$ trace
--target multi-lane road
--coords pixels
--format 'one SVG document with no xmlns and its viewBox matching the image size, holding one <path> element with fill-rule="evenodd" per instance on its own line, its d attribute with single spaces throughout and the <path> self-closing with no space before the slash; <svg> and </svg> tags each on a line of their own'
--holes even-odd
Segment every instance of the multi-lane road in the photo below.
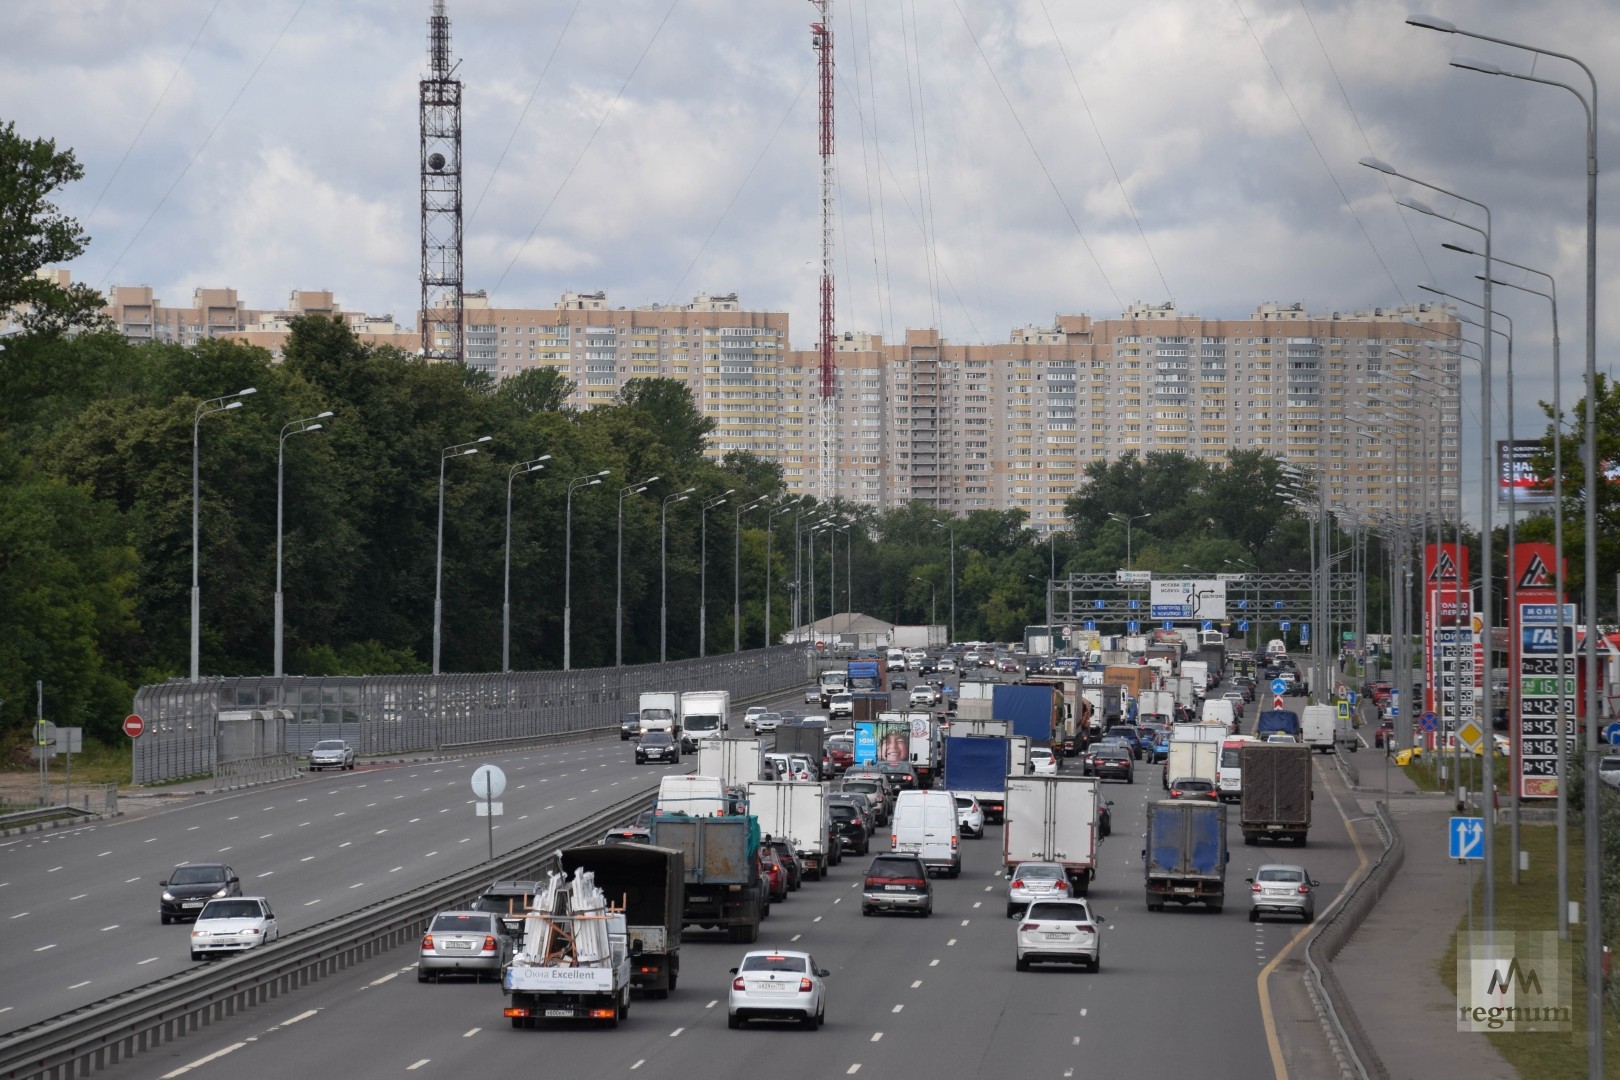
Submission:
<svg viewBox="0 0 1620 1080">
<path fill-rule="evenodd" d="M 700 933 L 687 936 L 680 989 L 667 1000 L 635 1000 L 628 1021 L 615 1031 L 562 1025 L 541 1031 L 513 1031 L 502 1017 L 503 993 L 490 983 L 417 984 L 411 948 L 395 950 L 105 1071 L 107 1076 L 273 1078 L 299 1074 L 368 1077 L 562 1068 L 588 1077 L 624 1073 L 816 1077 L 874 1071 L 905 1075 L 1265 1075 L 1284 1063 L 1299 1077 L 1327 1069 L 1314 1024 L 1297 1023 L 1297 1002 L 1276 1001 L 1281 977 L 1298 964 L 1298 923 L 1248 923 L 1244 880 L 1261 861 L 1304 861 L 1321 883 L 1324 908 L 1360 862 L 1329 769 L 1321 769 L 1312 841 L 1307 849 L 1245 848 L 1235 830 L 1227 909 L 1144 911 L 1140 852 L 1146 802 L 1161 795 L 1156 768 L 1143 768 L 1134 785 L 1106 784 L 1116 820 L 1091 897 L 1107 921 L 1101 972 L 1055 968 L 1017 974 L 999 864 L 1000 829 L 964 843 L 963 876 L 937 880 L 934 917 L 861 917 L 857 890 L 866 859 L 852 858 L 774 907 L 756 946 L 807 948 L 831 972 L 827 1026 L 815 1034 L 760 1025 L 735 1033 L 725 1028 L 725 988 L 743 948 Z M 158 924 L 155 882 L 179 860 L 233 859 L 247 888 L 270 895 L 290 930 L 479 862 L 484 852 L 483 823 L 472 816 L 469 763 L 384 767 L 321 777 L 118 824 L 12 843 L 0 852 L 0 918 L 7 919 L 0 1020 L 9 1029 L 187 966 L 186 928 Z M 610 741 L 505 759 L 510 781 L 498 844 L 505 850 L 656 781 L 662 767 L 634 765 L 628 744 Z"/>
</svg>

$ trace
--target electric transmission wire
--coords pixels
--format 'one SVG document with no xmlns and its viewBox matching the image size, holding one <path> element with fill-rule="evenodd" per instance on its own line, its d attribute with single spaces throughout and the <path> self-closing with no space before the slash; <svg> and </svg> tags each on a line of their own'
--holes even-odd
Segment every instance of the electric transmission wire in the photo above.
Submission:
<svg viewBox="0 0 1620 1080">
<path fill-rule="evenodd" d="M 1170 287 L 1148 239 L 1140 219 L 1131 201 L 1120 174 L 1087 99 L 1079 83 L 1072 63 L 1055 26 L 1045 0 L 1040 0 L 1041 7 L 1092 129 L 1116 182 L 1122 198 L 1143 242 L 1144 246 L 1165 291 L 1166 298 L 1174 302 L 1174 293 Z"/>
<path fill-rule="evenodd" d="M 814 76 L 813 70 L 807 76 L 770 135 L 728 201 L 684 271 L 673 285 L 668 303 L 673 305 L 681 287 L 725 220 L 785 125 L 787 120 L 797 107 Z"/>
<path fill-rule="evenodd" d="M 1365 147 L 1371 155 L 1378 156 L 1341 79 L 1304 0 L 1299 0 L 1300 7 L 1314 36 Z M 1422 246 L 1417 240 L 1408 215 L 1397 213 L 1397 217 L 1401 222 L 1426 272 L 1426 280 L 1433 281 L 1437 278 L 1428 262 Z M 1392 203 L 1395 199 L 1392 178 L 1386 174 L 1379 173 Z M 1403 303 L 1407 299 L 1402 292 Z"/>
<path fill-rule="evenodd" d="M 219 6 L 222 0 L 215 0 L 170 76 L 167 82 L 112 171 L 85 218 L 85 224 L 88 226 L 116 178 L 161 105 Z"/>
<path fill-rule="evenodd" d="M 496 175 L 499 171 L 548 72 L 553 62 L 579 7 L 580 0 L 575 0 L 573 5 L 539 75 L 487 180 L 467 218 L 468 223 L 475 219 L 480 208 Z"/>
<path fill-rule="evenodd" d="M 298 4 L 270 45 L 187 162 L 97 284 L 98 289 L 109 281 L 113 273 L 156 216 L 180 182 L 185 176 L 240 100 L 259 72 L 279 45 L 308 0 L 299 0 Z"/>
<path fill-rule="evenodd" d="M 1288 103 L 1313 151 L 1338 192 L 1345 207 L 1357 225 L 1373 254 L 1399 296 L 1406 302 L 1405 294 L 1343 188 L 1293 99 L 1242 6 L 1241 0 L 1233 0 L 1233 4 L 1272 75 L 1284 99 Z"/>
<path fill-rule="evenodd" d="M 1120 310 L 1124 310 L 1125 304 L 1113 284 L 1074 213 L 1063 196 L 1061 191 L 995 71 L 977 36 L 973 31 L 958 0 L 951 1 L 991 78 L 1064 211 L 1081 242 Z"/>
<path fill-rule="evenodd" d="M 520 245 L 490 291 L 491 299 L 496 294 L 529 243 L 534 237 L 555 203 L 571 179 L 598 136 L 675 10 L 681 0 L 673 0 L 666 11 L 612 100 L 602 113 L 590 136 L 543 208 L 537 220 Z"/>
</svg>

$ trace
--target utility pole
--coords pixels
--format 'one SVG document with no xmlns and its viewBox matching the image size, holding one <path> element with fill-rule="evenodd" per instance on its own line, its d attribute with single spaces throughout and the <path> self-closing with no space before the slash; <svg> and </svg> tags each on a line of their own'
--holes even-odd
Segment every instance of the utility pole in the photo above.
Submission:
<svg viewBox="0 0 1620 1080">
<path fill-rule="evenodd" d="M 444 0 L 434 0 L 429 23 L 429 76 L 419 82 L 421 264 L 420 269 L 422 350 L 425 358 L 463 363 L 463 213 L 461 155 L 461 81 L 452 77 L 455 66 L 450 59 L 450 28 Z"/>
<path fill-rule="evenodd" d="M 820 391 L 818 497 L 824 503 L 835 496 L 837 468 L 835 448 L 835 360 L 833 234 L 833 211 L 836 188 L 834 150 L 834 59 L 829 0 L 811 0 L 817 11 L 818 21 L 811 24 L 813 46 L 818 58 L 819 110 L 819 154 L 821 161 L 821 187 L 822 265 L 819 300 Z"/>
</svg>

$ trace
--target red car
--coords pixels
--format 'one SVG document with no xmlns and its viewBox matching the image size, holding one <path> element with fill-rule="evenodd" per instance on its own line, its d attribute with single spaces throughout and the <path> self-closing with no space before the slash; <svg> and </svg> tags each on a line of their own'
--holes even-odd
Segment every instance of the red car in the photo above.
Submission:
<svg viewBox="0 0 1620 1080">
<path fill-rule="evenodd" d="M 789 878 L 787 870 L 781 863 L 773 849 L 763 846 L 759 850 L 759 860 L 761 877 L 766 881 L 770 902 L 785 901 L 788 895 Z"/>
<path fill-rule="evenodd" d="M 834 773 L 841 774 L 853 766 L 853 742 L 828 742 L 826 750 L 826 759 Z"/>
</svg>

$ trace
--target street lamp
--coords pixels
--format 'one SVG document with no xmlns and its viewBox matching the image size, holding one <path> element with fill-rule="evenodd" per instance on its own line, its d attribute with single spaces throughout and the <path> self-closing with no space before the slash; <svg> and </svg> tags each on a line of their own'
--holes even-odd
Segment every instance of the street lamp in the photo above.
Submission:
<svg viewBox="0 0 1620 1080">
<path fill-rule="evenodd" d="M 442 566 L 445 463 L 453 457 L 476 455 L 478 445 L 491 441 L 492 436 L 483 436 L 478 439 L 444 448 L 441 452 L 441 464 L 438 489 L 438 514 L 435 571 L 435 588 L 432 645 L 432 673 L 437 676 L 440 672 L 442 601 Z"/>
<path fill-rule="evenodd" d="M 664 497 L 661 507 L 660 551 L 661 571 L 660 632 L 660 664 L 667 662 L 667 515 L 669 506 L 673 503 L 687 500 L 696 488 L 691 487 Z"/>
<path fill-rule="evenodd" d="M 764 505 L 768 502 L 768 496 L 762 495 L 751 502 L 736 508 L 734 520 L 734 570 L 733 653 L 740 652 L 740 519 L 742 514 Z"/>
<path fill-rule="evenodd" d="M 571 507 L 572 496 L 576 489 L 602 484 L 601 478 L 610 475 L 611 470 L 605 469 L 596 473 L 572 479 L 568 486 L 565 504 L 565 599 L 563 623 L 563 670 L 571 670 Z"/>
<path fill-rule="evenodd" d="M 1238 567 L 1243 576 L 1247 577 L 1247 570 L 1252 570 L 1258 573 L 1259 568 L 1254 564 L 1240 558 L 1235 560 L 1231 559 L 1223 559 L 1223 565 Z M 1255 624 L 1256 630 L 1256 648 L 1258 648 L 1258 610 L 1250 613 L 1249 620 Z M 1255 587 L 1250 590 L 1252 596 L 1256 597 L 1256 606 L 1258 605 L 1256 581 Z M 1245 630 L 1244 635 L 1245 648 L 1248 644 L 1248 634 Z"/>
<path fill-rule="evenodd" d="M 282 427 L 278 444 L 277 502 L 276 582 L 274 601 L 274 641 L 273 658 L 274 676 L 279 679 L 283 674 L 283 618 L 284 612 L 282 582 L 283 542 L 283 497 L 284 455 L 286 439 L 291 435 L 322 430 L 323 425 L 317 421 L 334 415 L 330 409 L 313 417 L 291 422 Z"/>
<path fill-rule="evenodd" d="M 1587 650 L 1585 791 L 1599 791 L 1597 731 L 1598 703 L 1597 539 L 1596 516 L 1598 473 L 1596 423 L 1597 195 L 1599 170 L 1597 152 L 1597 84 L 1590 66 L 1571 55 L 1461 29 L 1446 20 L 1415 14 L 1406 20 L 1411 25 L 1486 41 L 1576 64 L 1586 76 L 1590 87 L 1590 100 L 1572 85 L 1538 76 L 1509 72 L 1492 65 L 1457 57 L 1452 66 L 1563 88 L 1580 100 L 1586 115 L 1587 232 L 1586 259 L 1586 377 L 1584 501 L 1586 640 L 1595 646 Z M 1599 972 L 1602 960 L 1602 921 L 1594 914 L 1600 910 L 1599 835 L 1598 799 L 1586 799 L 1585 804 L 1585 835 L 1586 971 Z M 1591 975 L 1587 980 L 1587 1043 L 1589 1076 L 1594 1080 L 1603 1076 L 1603 981 Z M 1485 277 L 1493 277 L 1487 241 Z"/>
<path fill-rule="evenodd" d="M 955 619 L 956 609 L 955 598 L 956 576 L 954 563 L 956 548 L 954 537 L 954 519 L 949 525 L 934 518 L 932 522 L 934 527 L 947 529 L 949 533 L 950 549 L 950 627 L 949 638 L 952 643 L 956 642 L 955 627 Z"/>
<path fill-rule="evenodd" d="M 510 672 L 510 555 L 513 482 L 517 476 L 543 471 L 545 462 L 551 460 L 550 454 L 535 459 L 511 465 L 508 470 L 508 480 L 506 488 L 506 503 L 504 549 L 502 638 L 502 673 Z"/>
<path fill-rule="evenodd" d="M 623 502 L 627 497 L 646 491 L 649 485 L 657 481 L 660 477 L 654 476 L 642 482 L 625 486 L 621 489 L 618 499 L 618 542 L 617 546 L 615 640 L 615 667 L 623 667 L 622 648 L 623 603 L 622 596 L 623 577 L 622 572 L 623 538 Z"/>
<path fill-rule="evenodd" d="M 1133 570 L 1132 542 L 1132 523 L 1136 520 L 1142 520 L 1152 516 L 1150 511 L 1139 515 L 1125 516 L 1115 513 L 1110 513 L 1108 518 L 1125 523 L 1127 527 L 1127 571 Z"/>
<path fill-rule="evenodd" d="M 709 510 L 724 504 L 728 496 L 734 493 L 736 489 L 727 489 L 727 491 L 710 499 L 702 501 L 700 507 L 700 657 L 706 657 L 706 515 Z"/>
<path fill-rule="evenodd" d="M 1051 638 L 1051 627 L 1054 617 L 1054 602 L 1053 591 L 1054 579 L 1049 578 L 1043 579 L 1036 575 L 1026 574 L 1026 578 L 1033 581 L 1041 582 L 1045 585 L 1046 599 L 1046 621 L 1048 638 Z"/>
<path fill-rule="evenodd" d="M 931 607 L 930 624 L 937 624 L 937 584 L 920 577 L 913 576 L 911 580 L 929 585 L 931 590 Z"/>
<path fill-rule="evenodd" d="M 198 572 L 200 505 L 200 424 L 202 417 L 242 407 L 240 398 L 256 393 L 256 388 L 247 388 L 235 393 L 204 401 L 197 406 L 194 419 L 193 458 L 192 567 L 190 626 L 190 673 L 192 682 L 199 682 L 200 652 L 200 592 Z"/>
<path fill-rule="evenodd" d="M 764 646 L 768 648 L 772 643 L 771 624 L 772 576 L 773 568 L 772 553 L 773 533 L 772 528 L 775 516 L 786 513 L 794 509 L 796 500 L 792 500 L 788 503 L 767 513 L 767 547 L 766 570 L 765 611 L 765 635 Z"/>
</svg>

